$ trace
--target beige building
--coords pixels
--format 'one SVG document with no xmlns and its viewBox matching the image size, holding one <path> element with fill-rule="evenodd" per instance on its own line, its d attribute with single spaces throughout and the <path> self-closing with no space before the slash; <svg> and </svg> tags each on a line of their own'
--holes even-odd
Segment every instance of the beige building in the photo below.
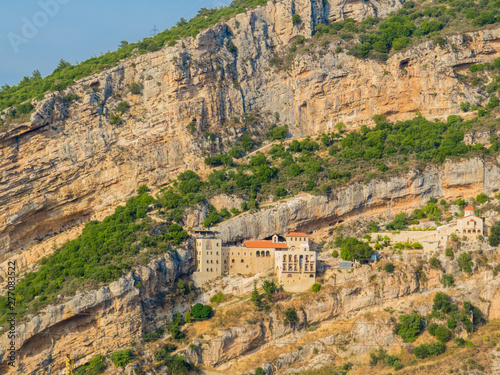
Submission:
<svg viewBox="0 0 500 375">
<path fill-rule="evenodd" d="M 459 218 L 457 221 L 457 226 L 455 232 L 457 235 L 477 237 L 479 235 L 484 235 L 484 228 L 483 219 L 475 216 L 474 207 L 470 206 L 466 206 L 464 216 Z"/>
<path fill-rule="evenodd" d="M 243 246 L 236 246 L 224 247 L 216 232 L 201 230 L 195 231 L 196 240 L 197 270 L 194 275 L 194 279 L 199 285 L 224 274 L 240 274 L 247 275 L 274 271 L 278 283 L 284 286 L 287 291 L 305 291 L 315 283 L 316 267 L 316 253 L 309 250 L 309 236 L 304 233 L 290 233 L 284 239 L 275 234 L 270 240 L 244 241 Z"/>
</svg>

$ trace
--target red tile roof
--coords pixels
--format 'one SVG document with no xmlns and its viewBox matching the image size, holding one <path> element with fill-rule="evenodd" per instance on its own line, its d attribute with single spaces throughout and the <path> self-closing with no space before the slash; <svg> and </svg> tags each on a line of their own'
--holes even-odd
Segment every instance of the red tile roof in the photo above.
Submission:
<svg viewBox="0 0 500 375">
<path fill-rule="evenodd" d="M 287 247 L 286 243 L 273 243 L 272 241 L 268 240 L 258 240 L 256 241 L 244 241 L 244 243 L 245 247 L 250 248 L 287 248 Z"/>
<path fill-rule="evenodd" d="M 474 211 L 474 207 L 469 205 L 470 206 L 465 207 L 465 211 Z"/>
<path fill-rule="evenodd" d="M 286 237 L 309 237 L 306 233 L 298 232 L 292 232 L 288 234 L 287 233 Z"/>
</svg>

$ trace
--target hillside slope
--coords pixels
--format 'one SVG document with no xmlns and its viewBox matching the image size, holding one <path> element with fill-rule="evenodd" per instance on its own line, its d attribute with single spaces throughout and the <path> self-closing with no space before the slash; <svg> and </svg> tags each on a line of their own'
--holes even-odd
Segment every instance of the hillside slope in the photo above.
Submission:
<svg viewBox="0 0 500 375">
<path fill-rule="evenodd" d="M 335 123 L 342 121 L 352 128 L 369 123 L 374 114 L 386 114 L 391 119 L 409 119 L 418 111 L 425 116 L 440 118 L 459 113 L 460 102 L 480 103 L 485 96 L 476 87 L 466 84 L 455 71 L 475 63 L 490 62 L 499 55 L 500 30 L 492 29 L 472 33 L 468 39 L 460 35 L 448 38 L 448 44 L 441 47 L 429 41 L 396 53 L 385 62 L 358 59 L 345 53 L 334 53 L 334 44 L 296 55 L 290 69 L 282 70 L 270 65 L 272 58 L 287 50 L 298 35 L 311 36 L 314 26 L 324 19 L 334 20 L 347 12 L 358 20 L 374 14 L 384 15 L 400 7 L 401 3 L 329 3 L 302 0 L 270 3 L 215 26 L 174 46 L 124 61 L 115 68 L 81 80 L 65 93 L 49 95 L 37 105 L 30 122 L 12 125 L 0 137 L 2 188 L 0 202 L 5 209 L 0 213 L 0 256 L 6 261 L 12 252 L 21 252 L 40 241 L 91 218 L 98 218 L 131 195 L 139 184 L 162 185 L 183 169 L 203 169 L 202 156 L 227 149 L 245 131 L 258 135 L 278 116 L 281 123 L 289 124 L 289 131 L 294 136 L 317 134 L 331 129 Z M 132 107 L 118 121 L 121 125 L 111 125 L 112 116 L 118 116 L 117 104 L 125 99 Z M 259 120 L 244 126 L 238 122 L 250 114 Z M 291 13 L 301 14 L 303 22 L 299 25 L 293 25 Z M 139 95 L 129 92 L 134 83 L 144 87 Z"/>
</svg>

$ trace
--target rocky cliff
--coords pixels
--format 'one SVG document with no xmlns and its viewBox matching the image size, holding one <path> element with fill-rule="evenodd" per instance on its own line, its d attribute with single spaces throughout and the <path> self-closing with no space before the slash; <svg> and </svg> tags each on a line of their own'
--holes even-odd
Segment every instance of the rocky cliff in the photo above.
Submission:
<svg viewBox="0 0 500 375">
<path fill-rule="evenodd" d="M 387 114 L 391 120 L 411 118 L 417 110 L 433 119 L 457 113 L 459 102 L 466 100 L 473 103 L 481 100 L 481 93 L 461 83 L 455 71 L 476 62 L 489 61 L 499 55 L 500 29 L 475 32 L 465 48 L 463 36 L 450 37 L 446 46 L 440 47 L 429 41 L 395 54 L 386 63 L 357 59 L 344 53 L 334 53 L 334 45 L 298 54 L 288 70 L 278 70 L 270 64 L 270 58 L 288 50 L 291 41 L 299 35 L 310 37 L 319 22 L 350 17 L 360 20 L 369 15 L 383 16 L 401 7 L 400 1 L 351 1 L 283 0 L 240 14 L 174 46 L 124 61 L 118 66 L 80 81 L 66 92 L 47 95 L 45 100 L 37 103 L 31 122 L 17 125 L 0 135 L 0 181 L 2 186 L 0 197 L 0 262 L 16 258 L 22 265 L 29 265 L 51 251 L 51 238 L 90 219 L 99 218 L 131 195 L 139 184 L 162 185 L 179 172 L 188 168 L 199 170 L 204 168 L 203 155 L 225 149 L 245 131 L 259 133 L 278 114 L 282 123 L 287 123 L 293 136 L 316 134 L 330 130 L 336 122 L 343 121 L 350 126 L 368 125 L 373 114 Z M 110 116 L 122 99 L 132 105 L 120 126 L 110 125 Z M 233 119 L 256 113 L 261 121 L 246 128 Z M 129 89 L 134 82 L 144 86 L 141 94 L 132 94 Z M 300 25 L 292 25 L 293 13 L 299 13 L 303 21 Z M 77 94 L 79 100 L 72 102 L 67 93 Z M 188 132 L 187 124 L 195 124 Z M 229 41 L 235 47 L 228 50 Z"/>
<path fill-rule="evenodd" d="M 218 230 L 228 242 L 235 242 L 250 238 L 263 238 L 275 234 L 298 230 L 308 232 L 337 224 L 353 216 L 365 215 L 371 217 L 394 214 L 403 211 L 411 211 L 424 205 L 432 197 L 443 197 L 447 200 L 465 196 L 475 196 L 483 192 L 489 194 L 498 192 L 500 184 L 500 167 L 497 160 L 484 161 L 478 157 L 462 161 L 448 161 L 439 168 L 431 166 L 421 171 L 411 171 L 405 176 L 389 178 L 385 180 L 373 180 L 369 183 L 354 183 L 333 193 L 329 196 L 312 196 L 305 194 L 281 202 L 263 206 L 260 212 L 253 214 L 244 214 L 218 225 Z"/>
<path fill-rule="evenodd" d="M 16 326 L 17 369 L 8 368 L 5 360 L 10 341 L 6 333 L 0 337 L 0 370 L 18 374 L 36 374 L 47 373 L 49 365 L 55 368 L 61 368 L 68 352 L 81 361 L 80 365 L 99 352 L 110 352 L 121 349 L 135 339 L 139 339 L 146 331 L 154 331 L 158 324 L 163 325 L 172 318 L 173 306 L 166 302 L 165 297 L 171 290 L 175 280 L 192 272 L 193 260 L 193 252 L 185 249 L 179 249 L 174 253 L 170 253 L 153 260 L 146 266 L 140 267 L 124 277 L 95 291 L 83 292 L 54 306 L 49 306 L 27 322 Z M 182 311 L 182 306 L 177 307 Z"/>
</svg>

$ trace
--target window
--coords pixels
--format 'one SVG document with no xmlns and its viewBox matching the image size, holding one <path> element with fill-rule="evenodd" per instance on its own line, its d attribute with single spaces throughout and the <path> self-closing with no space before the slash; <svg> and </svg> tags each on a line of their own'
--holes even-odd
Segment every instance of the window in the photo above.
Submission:
<svg viewBox="0 0 500 375">
<path fill-rule="evenodd" d="M 213 272 L 213 269 L 211 267 L 210 271 Z"/>
<path fill-rule="evenodd" d="M 235 259 L 232 259 L 232 263 L 235 263 Z M 231 265 L 231 267 L 232 267 L 232 266 Z"/>
<path fill-rule="evenodd" d="M 219 246 L 218 242 L 216 242 L 216 246 Z"/>
<path fill-rule="evenodd" d="M 216 254 L 217 255 L 219 255 L 217 251 Z"/>
<path fill-rule="evenodd" d="M 224 259 L 224 263 L 227 263 L 226 259 L 225 261 Z"/>
<path fill-rule="evenodd" d="M 246 265 L 246 268 L 249 268 L 249 265 Z"/>
<path fill-rule="evenodd" d="M 209 262 L 209 260 L 207 260 L 207 265 Z"/>
<path fill-rule="evenodd" d="M 244 259 L 241 259 L 241 263 L 244 263 Z"/>
<path fill-rule="evenodd" d="M 218 260 L 216 260 L 216 264 L 218 264 Z"/>
<path fill-rule="evenodd" d="M 206 272 L 209 272 L 209 269 L 207 267 Z"/>
</svg>

